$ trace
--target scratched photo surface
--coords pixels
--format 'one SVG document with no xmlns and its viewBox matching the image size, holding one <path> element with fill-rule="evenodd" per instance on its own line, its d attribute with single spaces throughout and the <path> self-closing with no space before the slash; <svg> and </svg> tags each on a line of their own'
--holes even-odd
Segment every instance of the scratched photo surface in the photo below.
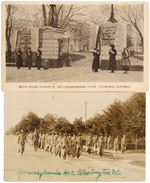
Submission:
<svg viewBox="0 0 150 183">
<path fill-rule="evenodd" d="M 70 83 L 74 82 L 85 83 L 89 82 L 106 83 L 112 82 L 133 83 L 141 83 L 145 82 L 144 74 L 148 68 L 144 65 L 148 62 L 146 55 L 146 49 L 148 48 L 146 44 L 147 36 L 146 32 L 148 32 L 146 27 L 148 19 L 145 14 L 147 10 L 147 4 L 142 2 L 110 3 L 85 3 L 81 2 L 77 3 L 65 2 L 53 4 L 41 4 L 41 2 L 33 3 L 28 2 L 16 3 L 10 3 L 12 4 L 3 3 L 3 13 L 2 20 L 4 24 L 4 32 L 3 44 L 4 48 L 3 52 L 4 79 L 7 84 L 14 83 L 61 83 L 65 82 Z"/>
<path fill-rule="evenodd" d="M 5 181 L 55 181 L 141 181 L 145 181 L 145 97 L 145 93 L 120 92 L 81 93 L 57 92 L 54 93 L 50 92 L 10 92 L 5 94 L 5 139 L 4 175 Z"/>
</svg>

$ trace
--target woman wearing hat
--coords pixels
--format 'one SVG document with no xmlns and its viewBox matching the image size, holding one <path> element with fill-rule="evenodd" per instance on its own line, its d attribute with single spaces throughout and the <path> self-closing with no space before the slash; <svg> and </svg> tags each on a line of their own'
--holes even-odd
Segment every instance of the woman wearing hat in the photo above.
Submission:
<svg viewBox="0 0 150 183">
<path fill-rule="evenodd" d="M 125 47 L 122 53 L 122 57 L 121 64 L 125 74 L 127 74 L 130 66 L 129 53 L 128 49 L 126 48 Z"/>
<path fill-rule="evenodd" d="M 38 70 L 40 70 L 41 66 L 41 59 L 42 53 L 39 47 L 36 52 L 36 65 Z"/>
<path fill-rule="evenodd" d="M 97 49 L 95 48 L 94 47 L 93 55 L 93 59 L 92 68 L 93 72 L 98 72 L 99 66 L 99 53 Z"/>
<path fill-rule="evenodd" d="M 17 60 L 16 65 L 19 70 L 20 68 L 21 67 L 22 67 L 23 62 L 22 62 L 21 49 L 19 47 L 16 51 Z"/>
<path fill-rule="evenodd" d="M 111 73 L 114 73 L 114 71 L 116 68 L 116 58 L 117 52 L 114 45 L 111 45 L 111 49 L 109 51 L 109 70 L 111 70 Z"/>
</svg>

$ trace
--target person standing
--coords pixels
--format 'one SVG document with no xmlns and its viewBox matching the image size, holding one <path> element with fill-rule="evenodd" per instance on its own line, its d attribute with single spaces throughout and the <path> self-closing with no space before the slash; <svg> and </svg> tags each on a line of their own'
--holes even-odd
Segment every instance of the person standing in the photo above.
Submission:
<svg viewBox="0 0 150 183">
<path fill-rule="evenodd" d="M 30 47 L 29 47 L 26 52 L 27 56 L 27 59 L 28 69 L 31 70 L 32 64 L 32 51 Z"/>
<path fill-rule="evenodd" d="M 97 143 L 98 151 L 98 155 L 102 158 L 104 148 L 105 144 L 104 143 L 104 139 L 103 135 L 100 135 L 98 138 Z"/>
<path fill-rule="evenodd" d="M 16 65 L 19 70 L 20 68 L 20 66 L 21 68 L 23 63 L 22 62 L 21 50 L 19 47 L 16 51 L 17 60 Z"/>
<path fill-rule="evenodd" d="M 18 137 L 19 150 L 17 151 L 19 152 L 23 155 L 24 150 L 25 148 L 25 144 L 27 141 L 26 135 L 25 134 L 23 130 L 21 130 L 21 132 L 19 136 Z"/>
<path fill-rule="evenodd" d="M 36 152 L 39 144 L 39 134 L 36 129 L 35 130 L 32 137 L 34 148 L 35 153 Z"/>
<path fill-rule="evenodd" d="M 104 136 L 104 148 L 107 149 L 107 143 L 108 137 L 106 136 Z"/>
<path fill-rule="evenodd" d="M 66 155 L 67 155 L 66 151 L 67 147 L 67 134 L 64 134 L 61 140 L 61 156 L 62 156 L 65 161 L 66 159 Z"/>
<path fill-rule="evenodd" d="M 119 140 L 118 135 L 114 140 L 114 159 L 118 159 L 117 154 L 118 149 L 119 151 Z"/>
<path fill-rule="evenodd" d="M 73 159 L 76 155 L 76 147 L 77 143 L 76 139 L 76 135 L 74 134 L 71 138 L 71 155 Z"/>
<path fill-rule="evenodd" d="M 97 143 L 98 137 L 99 136 L 95 135 L 93 137 L 93 142 L 94 150 L 98 149 L 97 148 Z"/>
<path fill-rule="evenodd" d="M 122 57 L 121 64 L 125 74 L 127 74 L 129 70 L 130 64 L 129 56 L 129 52 L 127 48 L 124 48 L 123 52 L 122 53 Z"/>
<path fill-rule="evenodd" d="M 116 58 L 117 52 L 114 45 L 111 45 L 111 49 L 109 51 L 109 70 L 111 70 L 111 74 L 112 72 L 113 74 L 116 69 Z"/>
<path fill-rule="evenodd" d="M 40 70 L 41 66 L 41 59 L 42 53 L 39 47 L 36 52 L 36 65 L 38 70 Z"/>
<path fill-rule="evenodd" d="M 77 158 L 78 160 L 80 156 L 82 151 L 82 141 L 81 134 L 78 134 L 77 138 L 76 139 L 77 143 L 76 146 L 77 154 Z"/>
<path fill-rule="evenodd" d="M 125 153 L 126 147 L 126 136 L 124 134 L 121 140 L 121 149 L 122 153 Z"/>
<path fill-rule="evenodd" d="M 41 148 L 40 149 L 44 150 L 45 148 L 45 143 L 46 139 L 45 136 L 46 136 L 44 132 L 43 132 L 41 136 Z"/>
<path fill-rule="evenodd" d="M 57 139 L 56 150 L 56 157 L 58 154 L 61 159 L 62 151 L 62 139 L 63 137 L 60 132 Z"/>
<path fill-rule="evenodd" d="M 107 149 L 110 150 L 111 150 L 111 137 L 112 139 L 111 134 L 108 138 L 107 143 Z"/>
<path fill-rule="evenodd" d="M 91 133 L 87 138 L 86 142 L 87 150 L 88 154 L 91 154 L 93 143 L 93 139 Z"/>
<path fill-rule="evenodd" d="M 99 51 L 95 48 L 94 47 L 93 55 L 93 59 L 92 68 L 93 72 L 98 72 L 99 66 Z"/>
</svg>

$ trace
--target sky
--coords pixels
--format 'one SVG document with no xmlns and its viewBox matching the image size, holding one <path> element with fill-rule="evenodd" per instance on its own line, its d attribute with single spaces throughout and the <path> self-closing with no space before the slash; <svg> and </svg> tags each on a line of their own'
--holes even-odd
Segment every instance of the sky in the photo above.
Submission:
<svg viewBox="0 0 150 183">
<path fill-rule="evenodd" d="M 84 117 L 82 118 L 85 119 L 85 102 L 87 102 L 87 119 L 94 116 L 96 113 L 100 113 L 104 109 L 110 104 L 114 102 L 115 100 L 119 100 L 124 101 L 130 97 L 133 93 L 129 92 L 89 92 L 91 93 L 85 92 L 71 92 L 54 92 L 56 93 L 50 92 L 11 92 L 5 94 L 5 130 L 7 130 L 11 127 L 15 125 L 19 122 L 23 115 L 25 115 L 30 111 L 35 113 L 40 117 L 44 117 L 44 115 L 48 113 L 55 114 L 59 116 L 63 116 L 67 118 L 70 122 L 73 122 L 74 118 Z"/>
</svg>

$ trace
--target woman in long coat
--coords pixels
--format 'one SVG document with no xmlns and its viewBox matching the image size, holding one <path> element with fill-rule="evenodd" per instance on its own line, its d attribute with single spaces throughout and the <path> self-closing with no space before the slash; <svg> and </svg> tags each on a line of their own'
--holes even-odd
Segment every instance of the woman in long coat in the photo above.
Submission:
<svg viewBox="0 0 150 183">
<path fill-rule="evenodd" d="M 23 63 L 22 63 L 21 50 L 19 47 L 16 52 L 17 60 L 16 65 L 19 70 L 20 68 L 21 67 Z"/>
<path fill-rule="evenodd" d="M 111 70 L 111 73 L 114 73 L 114 70 L 116 70 L 116 58 L 117 52 L 114 45 L 111 45 L 111 48 L 109 52 L 109 70 Z"/>
<path fill-rule="evenodd" d="M 129 53 L 127 48 L 124 48 L 123 52 L 122 53 L 122 59 L 121 64 L 124 71 L 124 73 L 128 73 L 129 68 L 130 66 Z"/>
<path fill-rule="evenodd" d="M 95 48 L 94 47 L 93 55 L 93 59 L 92 68 L 93 72 L 98 72 L 99 66 L 99 53 L 97 49 Z"/>
<path fill-rule="evenodd" d="M 36 52 L 36 65 L 38 69 L 39 71 L 41 67 L 41 59 L 42 53 L 40 49 L 40 47 Z"/>
</svg>

